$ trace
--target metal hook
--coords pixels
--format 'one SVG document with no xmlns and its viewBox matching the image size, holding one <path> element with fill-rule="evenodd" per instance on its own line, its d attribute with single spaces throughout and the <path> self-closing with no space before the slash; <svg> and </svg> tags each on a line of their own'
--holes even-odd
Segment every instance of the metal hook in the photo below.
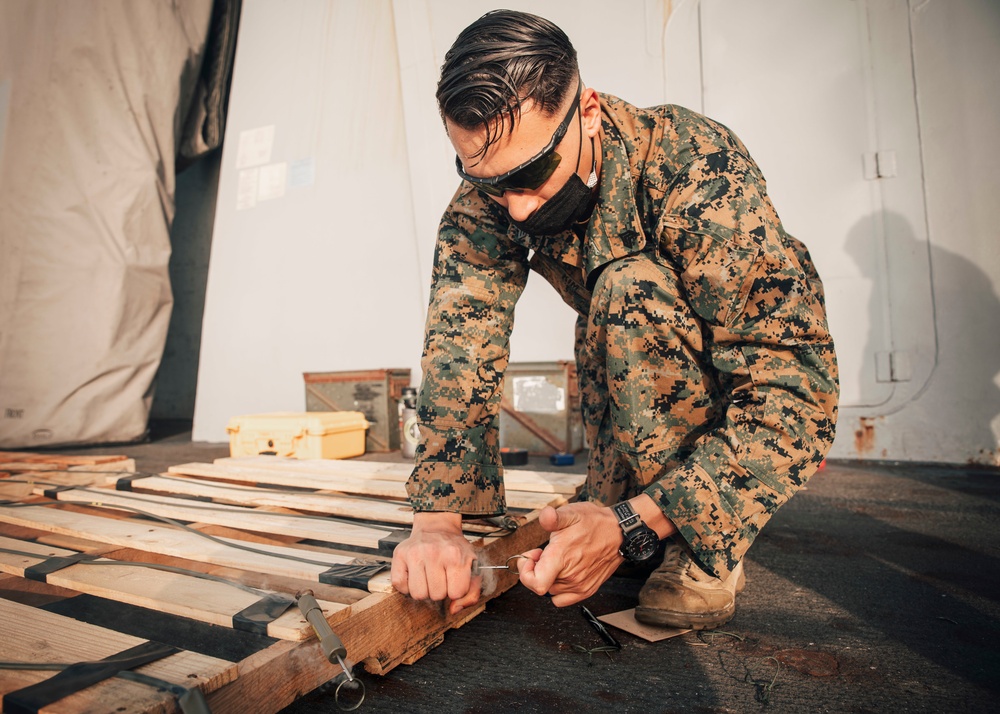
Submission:
<svg viewBox="0 0 1000 714">
<path fill-rule="evenodd" d="M 521 554 L 516 554 L 507 558 L 505 562 L 505 567 L 510 568 L 509 564 L 511 560 L 518 558 L 528 559 L 528 556 Z"/>
<path fill-rule="evenodd" d="M 347 676 L 340 681 L 334 692 L 334 699 L 337 706 L 341 711 L 349 712 L 358 709 L 365 700 L 366 693 L 366 689 L 362 680 L 356 677 Z M 349 689 L 355 690 L 360 689 L 360 697 L 356 702 L 347 704 L 341 701 L 341 691 L 345 684 L 350 684 Z"/>
</svg>

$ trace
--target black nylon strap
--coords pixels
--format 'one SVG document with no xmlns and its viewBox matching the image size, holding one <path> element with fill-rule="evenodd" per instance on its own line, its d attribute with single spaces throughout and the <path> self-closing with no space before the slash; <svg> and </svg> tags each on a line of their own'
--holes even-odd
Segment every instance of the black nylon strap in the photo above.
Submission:
<svg viewBox="0 0 1000 714">
<path fill-rule="evenodd" d="M 61 556 L 54 556 L 25 569 L 23 576 L 24 578 L 41 582 L 47 582 L 47 575 L 83 561 L 95 560 L 98 557 L 84 553 L 74 553 L 76 554 Z"/>
<path fill-rule="evenodd" d="M 408 538 L 411 532 L 407 530 L 396 530 L 391 532 L 385 537 L 380 539 L 378 543 L 379 550 L 383 555 L 390 556 L 397 545 Z"/>
<path fill-rule="evenodd" d="M 359 589 L 367 591 L 368 587 L 368 581 L 377 574 L 390 566 L 386 564 L 338 564 L 319 574 L 319 583 Z"/>
<path fill-rule="evenodd" d="M 47 498 L 57 500 L 57 495 L 58 493 L 78 488 L 78 486 L 63 485 L 50 488 L 43 491 L 43 495 Z"/>
<path fill-rule="evenodd" d="M 234 615 L 232 619 L 234 629 L 245 631 L 260 635 L 267 635 L 267 626 L 283 614 L 294 602 L 291 598 L 277 593 L 272 593 Z"/>
<path fill-rule="evenodd" d="M 134 475 L 124 476 L 118 479 L 115 483 L 115 490 L 122 491 L 132 491 L 131 485 L 133 481 L 140 479 L 151 477 L 154 474 L 132 474 Z"/>
<path fill-rule="evenodd" d="M 146 642 L 100 661 L 76 663 L 48 679 L 4 695 L 3 700 L 3 714 L 35 714 L 44 707 L 116 675 L 120 671 L 128 670 L 164 658 L 181 650 L 177 648 L 154 642 Z"/>
</svg>

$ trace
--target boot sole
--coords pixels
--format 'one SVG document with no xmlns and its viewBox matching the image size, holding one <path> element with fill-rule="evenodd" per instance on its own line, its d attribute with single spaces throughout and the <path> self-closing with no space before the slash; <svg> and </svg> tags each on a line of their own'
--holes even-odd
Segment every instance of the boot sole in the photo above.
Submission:
<svg viewBox="0 0 1000 714">
<path fill-rule="evenodd" d="M 697 614 L 665 611 L 660 609 L 637 606 L 635 610 L 635 619 L 641 623 L 663 627 L 692 630 L 714 629 L 728 622 L 735 615 L 735 606 L 721 611 Z"/>
</svg>

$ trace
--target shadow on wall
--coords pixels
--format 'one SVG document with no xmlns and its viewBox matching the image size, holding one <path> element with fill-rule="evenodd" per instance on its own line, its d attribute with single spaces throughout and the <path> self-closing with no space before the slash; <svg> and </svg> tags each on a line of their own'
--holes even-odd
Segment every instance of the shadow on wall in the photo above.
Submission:
<svg viewBox="0 0 1000 714">
<path fill-rule="evenodd" d="M 927 439 L 932 449 L 935 443 L 952 443 L 965 454 L 961 461 L 1000 466 L 1000 448 L 992 424 L 1000 415 L 1000 388 L 995 381 L 1000 369 L 1000 303 L 991 278 L 972 261 L 956 253 L 931 245 L 930 259 L 938 349 L 937 359 L 927 383 L 910 399 L 924 402 L 919 422 L 932 425 L 937 434 L 913 434 L 914 439 Z M 927 250 L 926 245 L 915 238 L 909 223 L 902 215 L 887 210 L 882 216 L 891 280 L 906 280 L 907 276 L 890 264 L 894 256 L 916 255 Z M 847 251 L 873 283 L 882 279 L 870 273 L 871 262 L 864 259 L 871 246 L 870 217 L 852 227 L 846 245 Z M 856 437 L 859 454 L 874 446 L 874 421 L 869 417 L 861 417 L 861 425 Z M 864 354 L 873 355 L 887 343 L 871 333 Z M 874 293 L 868 315 L 879 309 Z M 933 339 L 922 340 L 923 344 L 933 344 Z"/>
<path fill-rule="evenodd" d="M 189 420 L 193 419 L 209 264 L 221 164 L 221 150 L 215 150 L 200 158 L 177 175 L 176 213 L 170 232 L 172 250 L 169 267 L 174 302 L 163 354 L 155 383 L 155 391 L 150 416 L 154 420 Z"/>
</svg>

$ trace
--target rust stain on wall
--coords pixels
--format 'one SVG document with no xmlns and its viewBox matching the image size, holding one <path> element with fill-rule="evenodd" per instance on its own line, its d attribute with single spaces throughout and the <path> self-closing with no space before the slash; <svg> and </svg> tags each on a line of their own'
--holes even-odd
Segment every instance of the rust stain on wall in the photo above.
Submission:
<svg viewBox="0 0 1000 714">
<path fill-rule="evenodd" d="M 864 455 L 874 451 L 876 438 L 875 429 L 875 422 L 874 418 L 862 417 L 860 420 L 860 428 L 855 431 L 855 447 L 857 455 Z"/>
</svg>

